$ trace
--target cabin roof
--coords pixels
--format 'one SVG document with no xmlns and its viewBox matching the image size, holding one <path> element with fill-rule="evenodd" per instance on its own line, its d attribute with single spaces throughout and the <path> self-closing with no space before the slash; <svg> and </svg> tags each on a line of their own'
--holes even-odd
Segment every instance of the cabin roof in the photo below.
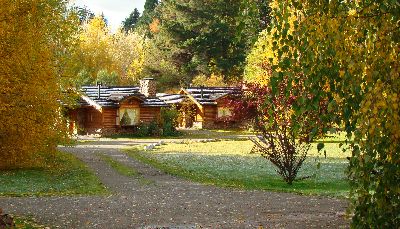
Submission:
<svg viewBox="0 0 400 229">
<path fill-rule="evenodd" d="M 187 93 L 195 99 L 199 104 L 204 105 L 217 105 L 217 101 L 218 99 L 228 95 L 236 96 L 240 96 L 241 94 L 241 89 L 238 87 L 190 87 L 186 89 L 181 90 Z"/>
<path fill-rule="evenodd" d="M 161 100 L 165 102 L 167 104 L 175 104 L 180 103 L 187 98 L 187 96 L 182 94 L 173 94 L 161 93 L 157 93 L 157 97 Z"/>
<path fill-rule="evenodd" d="M 142 106 L 149 107 L 162 107 L 169 106 L 165 102 L 161 100 L 157 97 L 155 98 L 151 98 L 147 97 L 139 92 L 139 87 L 135 86 L 100 86 L 100 94 L 99 91 L 99 86 L 83 86 L 81 89 L 82 96 L 86 96 L 92 101 L 93 101 L 97 104 L 102 107 L 119 107 L 119 102 L 123 100 L 128 97 L 135 97 L 142 101 Z M 88 103 L 89 102 L 82 98 L 79 102 L 81 106 L 88 106 L 93 105 Z"/>
</svg>

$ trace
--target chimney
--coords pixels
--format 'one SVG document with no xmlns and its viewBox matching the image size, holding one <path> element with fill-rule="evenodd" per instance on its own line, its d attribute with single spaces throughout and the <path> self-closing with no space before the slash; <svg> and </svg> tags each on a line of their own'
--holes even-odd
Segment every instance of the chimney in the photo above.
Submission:
<svg viewBox="0 0 400 229">
<path fill-rule="evenodd" d="M 102 84 L 101 82 L 97 82 L 98 91 L 97 98 L 100 99 L 101 88 Z"/>
<path fill-rule="evenodd" d="M 152 78 L 145 78 L 141 80 L 140 81 L 140 87 L 139 92 L 147 97 L 153 98 L 156 97 L 156 83 L 154 79 Z"/>
</svg>

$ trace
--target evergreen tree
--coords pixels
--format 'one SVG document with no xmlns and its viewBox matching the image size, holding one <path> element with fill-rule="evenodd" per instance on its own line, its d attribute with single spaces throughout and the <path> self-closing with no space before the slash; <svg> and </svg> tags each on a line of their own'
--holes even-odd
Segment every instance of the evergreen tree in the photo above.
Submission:
<svg viewBox="0 0 400 229">
<path fill-rule="evenodd" d="M 157 0 L 146 0 L 144 7 L 144 10 L 142 15 L 139 19 L 138 23 L 137 24 L 141 26 L 147 27 L 153 20 L 153 19 L 156 15 L 155 14 L 156 7 L 159 5 L 159 1 Z"/>
<path fill-rule="evenodd" d="M 122 24 L 123 24 L 123 29 L 127 32 L 134 29 L 139 20 L 140 16 L 140 13 L 136 7 L 133 12 L 124 20 Z"/>
<path fill-rule="evenodd" d="M 239 79 L 242 74 L 246 56 L 261 30 L 259 21 L 260 15 L 256 1 L 244 0 L 207 0 L 203 1 L 171 0 L 164 0 L 158 9 L 160 23 L 156 34 L 153 33 L 153 42 L 158 42 L 156 52 L 164 52 L 164 55 L 155 55 L 154 65 L 159 65 L 161 56 L 165 62 L 170 62 L 178 71 L 183 78 L 178 79 L 184 84 L 189 84 L 194 77 L 200 74 L 204 74 L 209 76 L 213 73 L 219 75 L 223 75 L 226 80 Z M 150 66 L 155 73 L 163 72 L 163 69 L 157 72 L 155 66 Z M 152 54 L 147 56 L 151 58 Z"/>
</svg>

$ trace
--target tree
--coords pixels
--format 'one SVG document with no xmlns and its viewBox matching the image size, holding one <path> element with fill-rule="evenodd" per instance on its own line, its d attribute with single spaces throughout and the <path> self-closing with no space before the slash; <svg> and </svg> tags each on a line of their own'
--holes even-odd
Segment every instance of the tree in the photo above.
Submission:
<svg viewBox="0 0 400 229">
<path fill-rule="evenodd" d="M 0 25 L 0 73 L 1 77 L 0 84 L 0 169 L 27 167 L 34 167 L 43 162 L 41 155 L 47 156 L 56 150 L 57 140 L 66 136 L 66 126 L 62 118 L 62 107 L 60 102 L 63 98 L 62 88 L 68 88 L 63 83 L 68 81 L 70 77 L 69 65 L 70 56 L 69 51 L 74 43 L 73 35 L 79 20 L 73 18 L 68 9 L 65 1 L 59 0 L 50 1 L 40 0 L 9 1 L 1 0 L 0 17 L 2 21 Z"/>
<path fill-rule="evenodd" d="M 95 82 L 99 71 L 104 70 L 111 72 L 115 70 L 113 67 L 113 57 L 111 54 L 111 49 L 113 40 L 109 29 L 101 16 L 96 16 L 90 20 L 86 23 L 82 25 L 81 29 L 81 33 L 79 35 L 79 47 L 76 52 L 75 56 L 77 65 L 77 71 L 86 71 L 91 78 L 90 82 Z"/>
<path fill-rule="evenodd" d="M 75 53 L 76 73 L 78 76 L 77 85 L 82 85 L 82 83 L 87 83 L 94 84 L 100 71 L 104 71 L 101 75 L 103 81 L 121 84 L 129 84 L 136 83 L 143 68 L 144 60 L 144 54 L 146 47 L 146 40 L 144 36 L 132 31 L 126 32 L 119 30 L 112 34 L 110 30 L 104 21 L 99 15 L 81 26 L 79 46 Z M 113 79 L 118 75 L 118 80 Z"/>
<path fill-rule="evenodd" d="M 271 88 L 267 85 L 254 84 L 244 84 L 245 92 L 240 98 L 231 99 L 229 103 L 233 110 L 234 120 L 250 121 L 257 132 L 261 132 L 261 135 L 257 135 L 258 139 L 252 139 L 258 152 L 277 167 L 278 174 L 290 185 L 297 179 L 304 179 L 308 177 L 297 178 L 298 172 L 306 158 L 310 145 L 313 140 L 320 133 L 313 133 L 312 129 L 316 123 L 322 123 L 319 119 L 320 114 L 326 112 L 326 108 L 317 112 L 308 112 L 303 114 L 303 116 L 297 116 L 293 115 L 296 101 L 296 95 L 294 94 L 301 85 L 297 85 L 291 92 L 290 96 L 286 97 L 285 92 L 286 82 L 284 81 L 278 85 L 278 94 L 273 93 Z"/>
<path fill-rule="evenodd" d="M 257 83 L 263 85 L 268 84 L 268 81 L 271 74 L 271 66 L 270 68 L 269 60 L 274 57 L 272 50 L 272 47 L 270 47 L 270 40 L 272 40 L 271 35 L 270 37 L 266 30 L 260 33 L 259 37 L 253 48 L 249 54 L 246 59 L 247 63 L 244 72 L 244 81 L 251 83 Z"/>
<path fill-rule="evenodd" d="M 140 17 L 140 13 L 136 7 L 133 12 L 122 22 L 123 28 L 126 31 L 124 32 L 128 32 L 134 29 L 136 25 L 137 24 Z"/>
<path fill-rule="evenodd" d="M 125 32 L 119 29 L 113 36 L 113 41 L 111 46 L 110 51 L 113 58 L 113 62 L 114 70 L 120 77 L 119 81 L 124 84 L 129 84 L 138 83 L 138 81 L 142 72 L 145 59 L 145 51 L 147 48 L 147 40 L 144 35 L 138 33 L 134 31 Z"/>
<path fill-rule="evenodd" d="M 146 0 L 144 7 L 144 10 L 142 15 L 139 19 L 139 20 L 137 24 L 140 27 L 144 27 L 147 32 L 148 30 L 148 26 L 153 20 L 157 15 L 156 9 L 159 4 L 159 1 L 157 0 Z"/>
<path fill-rule="evenodd" d="M 80 24 L 83 24 L 92 19 L 95 17 L 95 14 L 89 9 L 85 6 L 83 7 L 78 6 L 74 6 L 73 8 L 72 6 L 72 10 L 76 12 L 76 13 L 79 18 Z"/>
<path fill-rule="evenodd" d="M 258 20 L 255 24 L 250 18 L 255 16 L 246 12 L 257 7 L 249 8 L 255 4 L 252 0 L 250 6 L 242 1 L 226 1 L 218 0 L 196 1 L 186 1 L 182 0 L 172 1 L 168 0 L 161 3 L 158 9 L 159 15 L 159 23 L 152 35 L 157 48 L 152 50 L 162 55 L 154 55 L 158 61 L 161 59 L 169 66 L 173 66 L 177 73 L 177 77 L 175 81 L 179 80 L 184 85 L 189 85 L 193 78 L 198 75 L 202 74 L 210 76 L 213 72 L 216 75 L 223 75 L 226 80 L 237 79 L 241 76 L 247 51 L 251 48 L 252 42 L 248 37 L 256 37 L 259 31 L 252 24 L 258 25 Z M 155 72 L 163 72 L 154 66 L 148 66 Z"/>
<path fill-rule="evenodd" d="M 396 228 L 400 223 L 399 192 L 400 186 L 400 108 L 399 45 L 400 32 L 398 22 L 400 18 L 399 4 L 395 1 L 272 1 L 273 20 L 267 32 L 272 39 L 267 42 L 273 55 L 269 60 L 271 71 L 268 79 L 269 85 L 276 85 L 286 78 L 290 84 L 287 90 L 291 90 L 290 86 L 299 82 L 304 82 L 304 89 L 299 97 L 295 112 L 299 116 L 306 112 L 320 109 L 319 101 L 325 98 L 328 102 L 328 112 L 320 117 L 325 122 L 333 121 L 346 130 L 352 151 L 349 169 L 349 175 L 351 186 L 351 196 L 354 212 L 352 228 Z M 308 98 L 311 93 L 314 98 Z"/>
<path fill-rule="evenodd" d="M 202 74 L 197 76 L 192 80 L 192 86 L 199 86 L 216 87 L 220 87 L 227 86 L 227 85 L 224 81 L 223 76 L 219 75 L 212 74 L 211 76 L 207 77 L 206 75 Z"/>
<path fill-rule="evenodd" d="M 112 72 L 110 73 L 105 70 L 100 70 L 97 75 L 97 77 L 96 81 L 104 85 L 110 86 L 114 86 L 119 85 L 119 77 L 116 72 Z"/>
</svg>

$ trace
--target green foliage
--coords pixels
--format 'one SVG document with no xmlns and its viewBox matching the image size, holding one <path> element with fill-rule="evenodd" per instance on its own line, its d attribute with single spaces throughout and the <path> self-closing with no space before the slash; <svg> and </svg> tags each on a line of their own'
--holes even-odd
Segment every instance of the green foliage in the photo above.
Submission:
<svg viewBox="0 0 400 229">
<path fill-rule="evenodd" d="M 157 0 L 146 0 L 143 13 L 140 17 L 136 25 L 137 28 L 140 28 L 144 30 L 149 34 L 149 26 L 157 15 L 157 6 L 159 5 L 159 1 Z"/>
<path fill-rule="evenodd" d="M 94 79 L 91 77 L 89 72 L 85 69 L 82 69 L 77 75 L 76 80 L 75 78 L 76 85 L 90 85 L 95 84 Z"/>
<path fill-rule="evenodd" d="M 135 131 L 134 136 L 143 137 L 156 136 L 160 136 L 162 131 L 162 130 L 159 126 L 157 121 L 153 121 L 149 123 L 140 123 Z"/>
<path fill-rule="evenodd" d="M 134 29 L 136 25 L 137 24 L 140 17 L 140 13 L 136 7 L 133 12 L 122 22 L 123 28 L 126 31 L 124 32 L 128 32 Z"/>
<path fill-rule="evenodd" d="M 247 60 L 246 66 L 244 72 L 244 81 L 251 83 L 257 83 L 263 85 L 267 84 L 269 77 L 271 73 L 270 65 L 268 64 L 269 58 L 273 58 L 273 54 L 269 46 L 271 38 L 266 31 L 262 31 L 259 35 L 258 39 L 251 51 L 247 57 L 246 62 Z"/>
<path fill-rule="evenodd" d="M 148 55 L 150 59 L 145 66 L 146 72 L 156 78 L 160 78 L 166 75 L 172 78 L 174 83 L 179 80 L 182 85 L 189 85 L 194 77 L 201 74 L 210 75 L 213 73 L 217 75 L 223 75 L 227 81 L 240 78 L 243 70 L 245 57 L 260 29 L 258 27 L 258 12 L 254 13 L 248 12 L 258 11 L 254 1 L 239 1 L 235 0 L 225 1 L 220 0 L 194 1 L 189 1 L 179 0 L 177 1 L 163 1 L 158 8 L 160 22 L 157 29 L 152 34 L 155 47 L 150 51 L 156 53 Z"/>
<path fill-rule="evenodd" d="M 97 194 L 106 194 L 107 191 L 96 176 L 88 169 L 86 165 L 71 154 L 61 152 L 57 152 L 51 156 L 46 153 L 44 155 L 47 161 L 38 166 L 24 169 L 6 170 L 0 170 L 0 196 L 50 196 L 54 195 Z"/>
<path fill-rule="evenodd" d="M 81 24 L 86 23 L 88 21 L 94 18 L 95 16 L 95 14 L 89 9 L 86 6 L 82 7 L 78 6 L 74 6 L 70 9 L 75 12 L 79 18 L 80 25 Z"/>
<path fill-rule="evenodd" d="M 97 77 L 96 81 L 104 85 L 110 86 L 114 86 L 119 85 L 119 77 L 117 73 L 116 72 L 112 72 L 110 73 L 106 70 L 101 70 L 97 73 Z"/>
<path fill-rule="evenodd" d="M 179 134 L 180 133 L 176 130 L 177 122 L 179 114 L 178 110 L 174 107 L 170 108 L 162 108 L 161 111 L 161 117 L 162 131 L 162 135 L 165 136 L 175 136 Z"/>
<path fill-rule="evenodd" d="M 326 106 L 329 112 L 320 117 L 324 123 L 334 122 L 340 126 L 344 126 L 353 150 L 349 170 L 351 185 L 352 208 L 354 212 L 352 228 L 397 228 L 400 223 L 400 175 L 400 109 L 399 44 L 400 31 L 398 25 L 400 18 L 398 1 L 292 1 L 273 1 L 271 5 L 273 19 L 267 33 L 270 38 L 266 46 L 273 55 L 266 63 L 271 70 L 267 80 L 273 88 L 285 78 L 289 83 L 286 89 L 290 91 L 290 86 L 303 83 L 304 89 L 300 94 L 294 114 L 300 116 L 306 112 L 317 111 Z M 327 101 L 327 104 L 320 104 L 321 100 Z"/>
<path fill-rule="evenodd" d="M 144 68 L 142 74 L 146 76 L 150 76 L 156 79 L 159 84 L 159 90 L 164 90 L 174 88 L 178 88 L 184 84 L 182 83 L 190 80 L 180 70 L 173 62 L 173 52 L 167 50 L 174 50 L 177 48 L 171 43 L 172 39 L 170 35 L 161 30 L 156 34 L 148 42 L 148 46 L 145 51 Z"/>
</svg>

